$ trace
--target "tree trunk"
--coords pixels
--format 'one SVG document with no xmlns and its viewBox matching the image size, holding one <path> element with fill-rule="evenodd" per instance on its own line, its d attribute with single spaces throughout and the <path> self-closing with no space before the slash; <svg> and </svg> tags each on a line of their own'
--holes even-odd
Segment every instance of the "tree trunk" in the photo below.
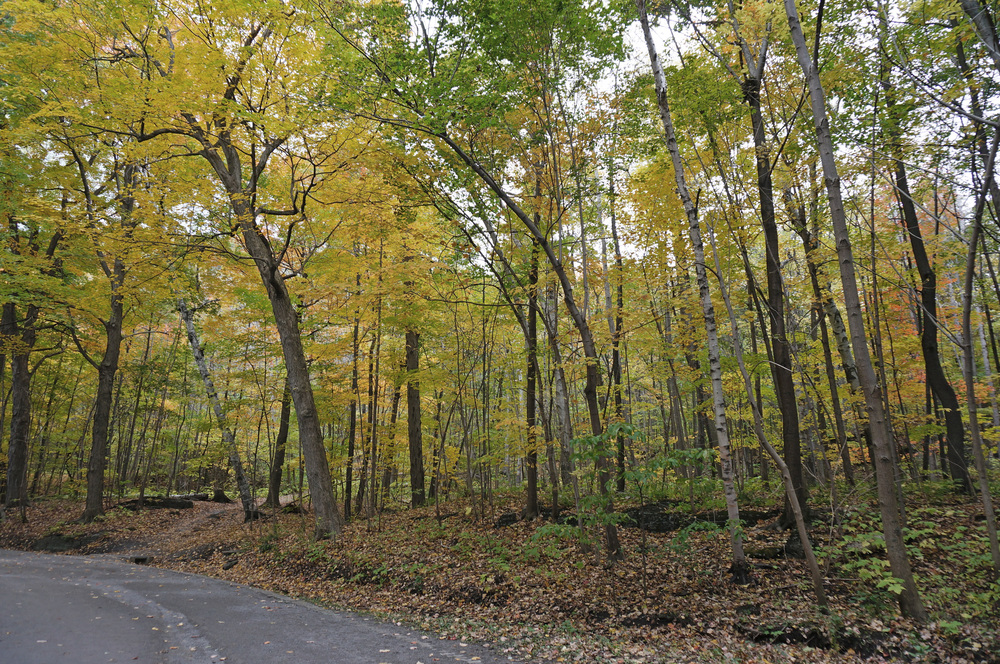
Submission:
<svg viewBox="0 0 1000 664">
<path fill-rule="evenodd" d="M 279 427 L 275 442 L 275 447 L 268 478 L 268 493 L 263 505 L 276 508 L 280 507 L 281 486 L 286 452 L 286 448 L 290 422 L 291 406 L 291 399 L 290 390 L 286 378 L 283 390 L 279 418 Z"/>
<path fill-rule="evenodd" d="M 674 171 L 677 190 L 684 207 L 688 222 L 690 239 L 695 256 L 695 267 L 706 331 L 715 420 L 715 427 L 725 494 L 733 559 L 730 571 L 737 583 L 748 583 L 750 579 L 749 568 L 743 550 L 739 511 L 734 482 L 732 461 L 730 453 L 722 380 L 721 366 L 714 307 L 711 299 L 698 213 L 688 191 L 668 101 L 665 78 L 652 38 L 647 16 L 645 0 L 635 0 L 653 72 L 657 98 L 666 141 Z"/>
<path fill-rule="evenodd" d="M 125 275 L 124 264 L 118 259 L 114 259 L 111 283 L 110 315 L 104 323 L 106 334 L 106 342 L 104 355 L 98 367 L 98 385 L 93 416 L 92 441 L 87 473 L 87 491 L 85 509 L 82 517 L 83 523 L 89 523 L 103 513 L 103 495 L 109 440 L 110 417 L 112 402 L 112 393 L 119 362 L 122 338 L 123 312 L 123 299 L 120 291 Z"/>
<path fill-rule="evenodd" d="M 31 419 L 31 386 L 32 372 L 29 365 L 30 355 L 35 345 L 37 332 L 35 327 L 40 311 L 36 304 L 27 305 L 24 320 L 18 325 L 16 303 L 9 302 L 4 304 L 0 316 L 0 336 L 7 337 L 5 345 L 11 349 L 11 416 L 7 466 L 7 487 L 4 503 L 5 508 L 18 503 L 22 508 L 22 519 L 27 500 L 28 452 L 28 444 Z M 43 274 L 51 277 L 57 276 L 58 262 L 55 258 L 55 253 L 63 237 L 63 230 L 56 230 L 43 253 L 47 264 L 42 270 Z M 21 239 L 16 219 L 11 213 L 8 217 L 8 249 L 15 254 L 21 254 Z M 39 253 L 36 236 L 27 239 L 27 249 L 30 254 Z M 62 201 L 64 214 L 67 202 L 65 194 Z M 0 521 L 4 515 L 0 512 Z M 5 354 L 0 359 L 6 360 Z M 0 422 L 4 416 L 0 414 Z"/>
<path fill-rule="evenodd" d="M 176 305 L 185 326 L 189 343 L 209 400 L 228 451 L 229 462 L 233 470 L 245 517 L 245 522 L 252 520 L 257 514 L 250 488 L 245 475 L 234 433 L 228 422 L 208 367 L 194 324 L 193 314 L 188 308 L 184 300 L 180 299 Z"/>
<path fill-rule="evenodd" d="M 615 301 L 612 307 L 609 279 L 605 265 L 605 281 L 609 328 L 612 338 L 611 375 L 615 418 L 619 421 L 624 421 L 624 410 L 622 380 L 623 376 L 621 354 L 621 347 L 623 335 L 623 320 L 624 298 L 623 291 L 624 271 L 614 203 L 615 199 L 613 172 L 609 177 L 610 226 L 615 260 Z M 619 432 L 616 442 L 617 448 L 617 490 L 623 493 L 626 489 L 625 473 L 626 469 L 626 451 L 625 436 Z"/>
<path fill-rule="evenodd" d="M 881 389 L 877 381 L 869 352 L 854 266 L 854 259 L 840 189 L 840 179 L 834 156 L 835 152 L 826 111 L 824 90 L 809 53 L 794 0 L 784 0 L 787 17 L 798 60 L 808 85 L 816 135 L 828 196 L 830 213 L 837 247 L 842 286 L 859 380 L 862 386 L 869 416 L 876 469 L 878 502 L 881 514 L 886 550 L 892 574 L 904 584 L 898 600 L 903 614 L 919 622 L 927 621 L 927 615 L 914 580 L 902 535 L 894 484 L 894 450 L 888 438 Z"/>
<path fill-rule="evenodd" d="M 375 499 L 377 486 L 378 428 L 378 408 L 380 388 L 379 383 L 381 352 L 381 298 L 376 310 L 376 328 L 370 349 L 369 370 L 369 408 L 368 412 L 369 434 L 369 444 L 366 450 L 366 456 L 359 488 L 356 513 L 360 513 L 364 504 L 366 508 L 365 513 L 368 518 L 372 518 L 375 513 Z"/>
<path fill-rule="evenodd" d="M 785 326 L 784 287 L 781 273 L 778 234 L 775 216 L 771 172 L 772 168 L 765 133 L 764 121 L 761 112 L 760 92 L 764 61 L 762 54 L 758 70 L 745 83 L 746 98 L 749 104 L 756 158 L 757 184 L 760 202 L 761 222 L 765 238 L 765 254 L 767 285 L 767 299 L 773 358 L 771 369 L 782 425 L 783 459 L 792 477 L 800 508 L 808 519 L 808 493 L 803 477 L 798 409 L 791 367 L 791 354 Z M 786 497 L 782 520 L 786 526 L 794 522 L 790 503 Z"/>
<path fill-rule="evenodd" d="M 7 486 L 4 504 L 5 508 L 17 505 L 26 506 L 27 497 L 28 451 L 29 434 L 31 418 L 31 373 L 29 363 L 30 352 L 34 346 L 36 336 L 34 325 L 37 314 L 37 307 L 29 305 L 25 320 L 18 329 L 15 303 L 6 303 L 3 308 L 2 321 L 3 335 L 9 339 L 17 339 L 16 347 L 18 351 L 11 353 L 11 410 L 10 433 L 7 460 Z"/>
<path fill-rule="evenodd" d="M 906 232 L 920 280 L 919 294 L 921 306 L 919 321 L 921 345 L 927 384 L 945 410 L 945 420 L 947 435 L 947 453 L 949 473 L 960 491 L 968 493 L 973 490 L 966 457 L 965 438 L 962 411 L 956 393 L 948 380 L 941 362 L 938 343 L 937 290 L 936 274 L 927 255 L 919 222 L 908 184 L 906 167 L 901 155 L 900 132 L 892 98 L 892 91 L 887 81 L 883 80 L 883 88 L 886 92 L 887 104 L 890 125 L 889 134 L 893 144 L 895 172 L 895 184 Z"/>
<path fill-rule="evenodd" d="M 415 375 L 419 368 L 419 333 L 408 329 L 405 334 L 405 348 L 407 379 L 407 423 L 409 447 L 411 494 L 411 507 L 420 507 L 424 505 L 426 499 L 423 460 L 421 412 L 419 381 Z"/>
<path fill-rule="evenodd" d="M 526 348 L 527 352 L 526 385 L 526 405 L 527 449 L 525 465 L 527 484 L 526 501 L 524 516 L 527 520 L 539 517 L 538 493 L 537 450 L 537 396 L 536 392 L 537 380 L 537 321 L 538 253 L 537 242 L 532 242 L 531 261 L 529 269 Z M 540 195 L 539 186 L 536 179 L 536 196 Z M 536 223 L 540 222 L 540 214 L 535 212 Z"/>
<path fill-rule="evenodd" d="M 995 160 L 1000 139 L 1000 132 L 997 132 L 991 148 L 985 156 L 985 163 L 984 185 L 978 195 L 975 211 L 963 287 L 962 302 L 962 321 L 963 365 L 974 457 L 993 565 L 993 581 L 1000 579 L 1000 542 L 997 530 L 996 515 L 990 491 L 989 478 L 978 421 L 973 352 L 974 345 L 971 329 L 971 317 L 977 245 L 982 229 L 982 219 L 988 189 L 993 185 Z"/>
<path fill-rule="evenodd" d="M 352 394 L 349 409 L 349 429 L 347 455 L 345 467 L 345 484 L 344 517 L 345 521 L 351 521 L 351 505 L 353 489 L 353 470 L 357 435 L 359 374 L 358 364 L 359 342 L 359 330 L 360 320 L 356 315 L 352 329 L 352 369 L 350 389 Z M 356 278 L 360 287 L 360 273 Z"/>
<path fill-rule="evenodd" d="M 578 480 L 574 473 L 573 448 L 573 425 L 570 408 L 569 397 L 559 340 L 549 332 L 547 336 L 552 359 L 553 370 L 551 380 L 553 387 L 555 403 L 553 409 L 556 421 L 556 429 L 560 446 L 560 479 L 564 486 L 573 486 L 575 494 L 578 494 Z M 547 330 L 555 330 L 556 302 L 550 307 L 545 306 L 549 299 L 547 295 L 542 302 L 542 315 L 550 318 L 550 323 L 546 326 Z"/>
<path fill-rule="evenodd" d="M 977 0 L 959 0 L 959 4 L 969 18 L 987 53 L 991 59 L 997 71 L 1000 72 L 1000 41 L 997 37 L 995 24 L 989 10 Z"/>
</svg>

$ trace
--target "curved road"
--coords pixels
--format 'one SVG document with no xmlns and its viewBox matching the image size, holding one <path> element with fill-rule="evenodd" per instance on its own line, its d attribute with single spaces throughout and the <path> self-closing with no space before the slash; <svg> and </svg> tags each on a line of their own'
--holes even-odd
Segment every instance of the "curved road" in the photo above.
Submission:
<svg viewBox="0 0 1000 664">
<path fill-rule="evenodd" d="M 483 647 L 434 637 L 360 615 L 331 611 L 273 593 L 210 578 L 119 562 L 111 558 L 67 556 L 0 550 L 0 663 L 25 664 L 136 662 L 143 664 L 215 663 L 240 664 L 431 664 L 435 662 L 475 662 L 481 664 L 498 664 L 510 660 Z"/>
</svg>

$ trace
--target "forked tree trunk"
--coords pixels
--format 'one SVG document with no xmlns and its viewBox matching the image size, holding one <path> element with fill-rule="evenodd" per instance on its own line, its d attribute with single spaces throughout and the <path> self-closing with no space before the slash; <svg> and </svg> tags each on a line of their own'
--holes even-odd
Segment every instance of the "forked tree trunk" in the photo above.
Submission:
<svg viewBox="0 0 1000 664">
<path fill-rule="evenodd" d="M 832 224 L 836 243 L 843 291 L 855 360 L 869 415 L 877 481 L 877 491 L 887 555 L 892 573 L 904 585 L 899 597 L 901 611 L 907 616 L 919 622 L 927 621 L 927 614 L 916 586 L 903 539 L 894 484 L 894 449 L 888 437 L 881 390 L 876 378 L 869 351 L 854 266 L 854 260 L 840 188 L 840 179 L 834 155 L 834 148 L 825 106 L 825 95 L 818 73 L 813 64 L 801 25 L 795 0 L 784 0 L 789 27 L 799 63 L 808 85 L 818 147 L 826 185 Z"/>
<path fill-rule="evenodd" d="M 938 340 L 937 289 L 937 278 L 924 244 L 922 232 L 908 183 L 907 169 L 903 157 L 899 110 L 894 102 L 895 92 L 889 81 L 892 66 L 886 65 L 881 78 L 881 87 L 885 94 L 888 134 L 891 144 L 896 191 L 903 221 L 920 282 L 919 290 L 920 308 L 918 323 L 927 385 L 944 408 L 947 437 L 947 456 L 949 473 L 959 490 L 968 493 L 972 491 L 972 483 L 968 468 L 962 412 L 956 392 L 948 380 L 941 362 Z M 888 31 L 884 18 L 879 18 L 884 40 Z"/>
<path fill-rule="evenodd" d="M 330 470 L 301 335 L 297 310 L 286 285 L 280 262 L 282 256 L 276 255 L 266 232 L 257 223 L 258 210 L 254 207 L 259 179 L 266 171 L 270 157 L 287 139 L 282 137 L 272 137 L 251 153 L 250 176 L 244 181 L 244 162 L 249 156 L 237 148 L 232 136 L 232 122 L 222 112 L 205 120 L 184 111 L 180 115 L 186 125 L 185 135 L 201 148 L 195 153 L 207 161 L 228 195 L 236 229 L 241 233 L 245 249 L 254 262 L 270 302 L 281 344 L 287 379 L 297 418 L 300 443 L 315 517 L 315 539 L 325 539 L 342 531 L 343 520 L 334 497 Z M 243 69 L 249 58 L 273 33 L 264 23 L 251 27 L 243 42 L 244 54 L 240 66 L 226 76 L 222 98 L 232 102 L 242 83 Z M 151 140 L 158 132 L 138 135 L 140 141 Z M 160 76 L 169 78 L 173 72 L 159 69 Z"/>
</svg>

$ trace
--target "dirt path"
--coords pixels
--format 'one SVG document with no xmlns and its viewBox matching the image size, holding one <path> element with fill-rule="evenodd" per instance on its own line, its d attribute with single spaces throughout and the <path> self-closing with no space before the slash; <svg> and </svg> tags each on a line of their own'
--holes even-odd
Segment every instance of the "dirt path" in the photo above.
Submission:
<svg viewBox="0 0 1000 664">
<path fill-rule="evenodd" d="M 243 514 L 239 503 L 226 504 L 207 501 L 193 501 L 193 507 L 177 509 L 171 508 L 150 510 L 151 516 L 160 517 L 152 528 L 135 530 L 124 538 L 120 534 L 100 539 L 86 546 L 85 553 L 110 555 L 135 562 L 146 562 L 172 560 L 176 561 L 204 559 L 219 551 L 236 546 L 243 522 Z M 232 537 L 225 537 L 231 531 Z"/>
<path fill-rule="evenodd" d="M 156 546 L 163 547 L 172 542 L 181 543 L 189 543 L 198 539 L 199 533 L 224 527 L 229 527 L 241 524 L 243 519 L 242 509 L 239 503 L 224 504 L 205 501 L 195 501 L 193 508 L 181 512 L 186 517 L 175 523 L 167 530 L 158 534 L 153 540 Z"/>
</svg>

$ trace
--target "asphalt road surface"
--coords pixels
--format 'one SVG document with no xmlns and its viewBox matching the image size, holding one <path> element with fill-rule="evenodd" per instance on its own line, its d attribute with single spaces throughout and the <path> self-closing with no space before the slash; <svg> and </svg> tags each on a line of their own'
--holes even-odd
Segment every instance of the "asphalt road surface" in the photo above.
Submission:
<svg viewBox="0 0 1000 664">
<path fill-rule="evenodd" d="M 121 562 L 112 558 L 67 556 L 0 550 L 0 664 L 28 664 L 134 662 L 145 664 L 215 663 L 240 664 L 432 664 L 436 662 L 471 662 L 493 664 L 510 661 L 502 655 L 476 645 L 436 637 L 359 615 L 332 611 L 272 593 L 224 581 Z"/>
</svg>

